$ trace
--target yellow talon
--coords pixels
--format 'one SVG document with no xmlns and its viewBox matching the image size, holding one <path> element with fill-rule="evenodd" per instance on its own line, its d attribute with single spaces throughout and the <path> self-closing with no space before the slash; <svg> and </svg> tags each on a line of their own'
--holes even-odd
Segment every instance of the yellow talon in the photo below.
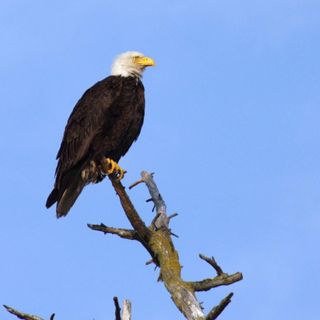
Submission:
<svg viewBox="0 0 320 320">
<path fill-rule="evenodd" d="M 106 172 L 107 175 L 115 174 L 118 180 L 121 180 L 126 172 L 126 171 L 121 168 L 115 161 L 109 158 L 106 158 L 105 161 L 107 165 L 111 166 Z"/>
<path fill-rule="evenodd" d="M 106 161 L 107 165 L 112 166 L 107 170 L 106 174 L 109 175 L 113 173 L 114 173 L 115 167 L 116 167 L 116 163 L 111 159 L 107 158 Z"/>
<path fill-rule="evenodd" d="M 124 174 L 127 172 L 120 167 L 119 168 L 119 173 L 118 180 L 122 180 L 124 176 Z"/>
</svg>

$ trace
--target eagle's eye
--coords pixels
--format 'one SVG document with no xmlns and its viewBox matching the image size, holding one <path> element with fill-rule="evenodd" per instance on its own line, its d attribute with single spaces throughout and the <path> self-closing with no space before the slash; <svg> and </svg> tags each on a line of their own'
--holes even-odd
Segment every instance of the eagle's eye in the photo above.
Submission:
<svg viewBox="0 0 320 320">
<path fill-rule="evenodd" d="M 139 58 L 142 58 L 139 56 L 133 56 L 132 60 L 135 64 Z"/>
</svg>

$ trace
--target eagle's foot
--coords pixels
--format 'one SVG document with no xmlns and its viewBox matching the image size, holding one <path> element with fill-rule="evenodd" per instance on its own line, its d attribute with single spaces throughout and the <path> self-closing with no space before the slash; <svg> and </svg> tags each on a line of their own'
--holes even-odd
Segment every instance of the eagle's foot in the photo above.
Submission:
<svg viewBox="0 0 320 320">
<path fill-rule="evenodd" d="M 123 178 L 126 171 L 119 166 L 118 163 L 113 160 L 109 158 L 107 158 L 104 160 L 107 167 L 108 169 L 104 172 L 108 175 L 115 175 L 118 181 L 119 181 Z"/>
</svg>

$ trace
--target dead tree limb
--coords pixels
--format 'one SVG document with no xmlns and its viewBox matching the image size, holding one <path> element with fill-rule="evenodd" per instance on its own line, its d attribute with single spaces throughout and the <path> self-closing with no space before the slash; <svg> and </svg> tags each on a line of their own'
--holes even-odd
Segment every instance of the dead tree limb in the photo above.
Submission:
<svg viewBox="0 0 320 320">
<path fill-rule="evenodd" d="M 223 272 L 221 268 L 216 262 L 214 258 L 215 257 L 212 257 L 210 258 L 202 254 L 199 254 L 199 257 L 203 260 L 210 264 L 216 271 L 218 276 L 222 274 L 223 274 Z"/>
<path fill-rule="evenodd" d="M 124 299 L 123 304 L 122 319 L 120 320 L 131 320 L 131 302 L 129 300 L 125 300 Z"/>
<path fill-rule="evenodd" d="M 242 279 L 242 275 L 240 272 L 230 275 L 224 273 L 213 258 L 209 258 L 202 255 L 200 257 L 211 265 L 217 273 L 216 277 L 199 281 L 186 281 L 181 278 L 181 266 L 178 253 L 175 248 L 171 238 L 172 233 L 169 227 L 170 220 L 175 214 L 168 217 L 166 211 L 166 205 L 153 179 L 153 174 L 143 171 L 141 174 L 141 179 L 132 185 L 131 188 L 145 182 L 156 210 L 155 218 L 154 218 L 148 228 L 135 209 L 121 182 L 114 177 L 109 177 L 116 192 L 119 197 L 123 209 L 134 230 L 130 230 L 106 227 L 105 225 L 88 225 L 92 230 L 115 234 L 123 238 L 139 241 L 145 247 L 152 257 L 152 261 L 160 268 L 160 274 L 159 279 L 164 282 L 166 288 L 170 294 L 173 301 L 177 307 L 188 320 L 207 320 L 216 319 L 219 315 L 230 302 L 233 294 L 230 294 L 211 310 L 207 316 L 203 313 L 201 306 L 196 297 L 195 292 L 200 291 L 206 291 L 218 286 L 225 285 L 229 285 Z M 125 230 L 126 232 L 121 232 L 118 230 Z"/>
<path fill-rule="evenodd" d="M 210 278 L 199 281 L 189 282 L 190 286 L 195 290 L 193 291 L 207 291 L 215 287 L 229 285 L 235 282 L 242 280 L 242 275 L 240 272 L 234 273 L 236 274 L 228 275 L 226 272 L 225 274 L 219 265 L 218 265 L 213 257 L 210 258 L 200 253 L 199 257 L 203 260 L 205 261 L 212 266 L 215 270 L 217 274 L 217 276 L 213 278 Z"/>
<path fill-rule="evenodd" d="M 105 234 L 113 234 L 117 235 L 122 238 L 130 240 L 138 240 L 139 238 L 137 232 L 133 230 L 130 230 L 121 228 L 117 228 L 109 227 L 101 223 L 100 225 L 94 225 L 88 224 L 88 227 L 92 229 L 92 230 L 101 231 Z"/>
<path fill-rule="evenodd" d="M 13 308 L 6 305 L 4 305 L 5 309 L 10 313 L 16 316 L 17 318 L 27 320 L 44 320 L 44 319 L 38 316 L 34 315 L 27 314 L 19 311 Z M 50 316 L 50 320 L 54 320 L 55 313 Z"/>
<path fill-rule="evenodd" d="M 206 318 L 206 320 L 213 320 L 217 318 L 223 311 L 226 307 L 231 301 L 231 297 L 233 296 L 233 293 L 230 293 L 215 307 L 209 312 Z"/>
<path fill-rule="evenodd" d="M 131 302 L 128 300 L 124 300 L 123 303 L 123 309 L 121 314 L 121 310 L 118 299 L 119 298 L 115 297 L 113 299 L 115 307 L 115 320 L 131 320 Z M 38 316 L 34 315 L 26 314 L 6 305 L 4 305 L 5 309 L 10 313 L 16 316 L 17 318 L 25 320 L 44 320 L 44 319 Z M 54 320 L 55 315 L 54 313 L 50 316 L 50 320 Z"/>
<path fill-rule="evenodd" d="M 124 300 L 123 303 L 123 309 L 121 314 L 121 310 L 117 296 L 112 299 L 114 300 L 115 308 L 115 320 L 131 320 L 131 302 L 128 300 Z"/>
<path fill-rule="evenodd" d="M 121 310 L 118 299 L 119 298 L 115 297 L 112 299 L 114 300 L 115 310 L 115 320 L 121 320 Z"/>
</svg>

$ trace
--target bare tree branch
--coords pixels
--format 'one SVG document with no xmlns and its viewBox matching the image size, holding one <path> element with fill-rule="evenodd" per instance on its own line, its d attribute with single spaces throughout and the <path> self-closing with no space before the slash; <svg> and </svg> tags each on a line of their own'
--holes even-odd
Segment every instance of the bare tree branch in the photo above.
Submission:
<svg viewBox="0 0 320 320">
<path fill-rule="evenodd" d="M 233 293 L 231 293 L 225 297 L 219 304 L 219 305 L 213 308 L 208 314 L 206 318 L 206 320 L 213 320 L 217 318 L 223 311 L 226 307 L 231 301 L 231 297 L 233 296 Z"/>
<path fill-rule="evenodd" d="M 124 300 L 123 305 L 122 317 L 121 314 L 121 310 L 118 299 L 119 298 L 115 297 L 113 299 L 115 307 L 115 320 L 131 320 L 131 302 L 128 300 Z M 4 305 L 4 306 L 8 312 L 16 316 L 17 318 L 25 320 L 44 320 L 44 319 L 35 315 L 30 315 L 19 311 L 8 306 Z M 55 315 L 54 313 L 50 316 L 50 320 L 54 320 Z"/>
<path fill-rule="evenodd" d="M 143 171 L 140 178 L 133 186 L 137 185 L 144 182 L 148 189 L 153 203 L 156 210 L 155 216 L 148 228 L 135 209 L 121 182 L 119 181 L 117 176 L 108 176 L 120 200 L 123 209 L 127 217 L 133 228 L 132 230 L 128 229 L 109 227 L 103 224 L 87 224 L 93 230 L 102 232 L 106 234 L 113 234 L 125 239 L 139 241 L 146 249 L 150 254 L 152 259 L 147 263 L 153 263 L 160 268 L 160 272 L 158 280 L 163 282 L 173 301 L 182 314 L 189 320 L 215 320 L 231 301 L 232 293 L 225 298 L 205 316 L 203 309 L 196 297 L 195 293 L 199 291 L 206 291 L 218 286 L 229 285 L 238 281 L 242 280 L 242 274 L 238 272 L 230 275 L 223 272 L 222 268 L 218 265 L 214 258 L 200 255 L 200 258 L 208 263 L 215 269 L 217 276 L 200 281 L 186 281 L 182 279 L 181 272 L 182 267 L 179 260 L 179 256 L 174 246 L 171 236 L 174 235 L 169 228 L 170 219 L 177 215 L 174 214 L 168 217 L 165 202 L 161 195 L 153 178 L 153 174 Z M 114 298 L 115 310 L 115 320 L 131 320 L 131 302 L 125 299 L 122 311 L 122 316 L 118 300 L 115 296 Z M 20 319 L 29 320 L 43 320 L 42 318 L 20 312 L 8 306 L 4 306 L 8 311 L 16 316 Z M 49 319 L 54 320 L 54 313 Z"/>
<path fill-rule="evenodd" d="M 142 179 L 138 180 L 129 186 L 129 189 L 131 189 L 144 182 L 144 181 L 145 180 Z M 151 201 L 153 199 L 149 199 L 146 201 L 150 201 L 149 200 Z"/>
<path fill-rule="evenodd" d="M 169 216 L 168 217 L 169 221 L 173 218 L 179 215 L 177 214 L 179 213 L 174 213 Z"/>
<path fill-rule="evenodd" d="M 109 233 L 117 234 L 123 238 L 140 241 L 148 251 L 152 258 L 151 262 L 154 262 L 160 269 L 159 280 L 164 282 L 166 288 L 170 294 L 173 301 L 177 307 L 188 320 L 209 320 L 214 319 L 220 314 L 230 301 L 231 296 L 226 298 L 205 317 L 202 308 L 195 295 L 195 291 L 205 291 L 221 285 L 227 285 L 233 283 L 242 279 L 242 273 L 236 273 L 232 275 L 225 274 L 213 258 L 209 258 L 200 254 L 200 258 L 210 264 L 216 271 L 218 276 L 214 278 L 205 280 L 192 282 L 184 281 L 181 276 L 181 266 L 178 255 L 171 238 L 173 234 L 169 228 L 170 219 L 177 214 L 173 214 L 169 218 L 166 213 L 166 204 L 159 191 L 153 178 L 153 174 L 143 171 L 141 174 L 141 179 L 132 185 L 131 188 L 143 182 L 145 183 L 151 196 L 151 200 L 154 204 L 156 211 L 155 217 L 148 229 L 144 222 L 134 208 L 121 182 L 113 177 L 109 177 L 118 195 L 123 208 L 134 230 L 120 229 L 112 228 L 112 232 L 109 232 L 111 227 L 88 225 L 93 229 Z"/>
<path fill-rule="evenodd" d="M 153 178 L 153 173 L 149 173 L 145 171 L 141 171 L 141 179 L 146 185 L 149 191 L 149 193 L 153 202 L 155 206 L 156 212 L 156 217 L 155 221 L 153 221 L 154 226 L 159 229 L 162 228 L 168 228 L 169 226 L 169 222 L 170 218 L 167 216 L 166 211 L 166 204 L 160 193 L 156 184 Z"/>
<path fill-rule="evenodd" d="M 11 307 L 4 305 L 4 306 L 8 312 L 16 316 L 17 318 L 27 320 L 45 320 L 42 318 L 37 316 L 24 313 L 12 308 L 13 307 Z M 52 320 L 54 317 L 54 313 L 52 316 L 51 314 L 50 320 Z"/>
<path fill-rule="evenodd" d="M 119 197 L 122 206 L 126 215 L 132 226 L 137 232 L 139 236 L 141 241 L 145 242 L 149 240 L 150 236 L 150 231 L 145 224 L 135 209 L 123 186 L 119 180 L 115 179 L 114 180 L 111 176 L 109 177 L 116 192 Z"/>
<path fill-rule="evenodd" d="M 123 320 L 131 320 L 131 302 L 128 300 L 124 300 L 123 304 L 122 319 Z"/>
<path fill-rule="evenodd" d="M 118 299 L 119 298 L 115 297 L 112 299 L 114 300 L 115 310 L 115 320 L 121 320 L 121 310 Z"/>
<path fill-rule="evenodd" d="M 200 258 L 208 263 L 216 270 L 217 274 L 218 275 L 224 274 L 223 273 L 223 272 L 221 268 L 216 262 L 214 258 L 215 257 L 212 257 L 210 258 L 202 254 L 199 254 L 199 256 Z"/>
<path fill-rule="evenodd" d="M 101 223 L 100 225 L 90 224 L 88 224 L 88 227 L 93 230 L 102 232 L 105 234 L 113 234 L 117 235 L 122 238 L 130 240 L 139 240 L 139 238 L 137 232 L 133 230 L 125 229 L 121 228 L 117 228 L 109 227 Z"/>
<path fill-rule="evenodd" d="M 229 285 L 239 281 L 243 279 L 242 273 L 237 272 L 237 273 L 230 275 L 226 273 L 224 273 L 222 269 L 217 263 L 213 257 L 210 258 L 202 254 L 199 255 L 200 258 L 208 263 L 215 269 L 218 276 L 214 277 L 215 278 L 210 278 L 199 281 L 189 282 L 189 284 L 193 287 L 194 291 L 207 291 L 218 286 Z"/>
<path fill-rule="evenodd" d="M 207 279 L 200 281 L 188 282 L 188 283 L 193 289 L 193 290 L 198 292 L 201 291 L 207 291 L 211 289 L 216 287 L 229 285 L 239 281 L 243 279 L 242 273 L 238 272 L 231 275 L 224 273 L 214 278 Z"/>
</svg>

